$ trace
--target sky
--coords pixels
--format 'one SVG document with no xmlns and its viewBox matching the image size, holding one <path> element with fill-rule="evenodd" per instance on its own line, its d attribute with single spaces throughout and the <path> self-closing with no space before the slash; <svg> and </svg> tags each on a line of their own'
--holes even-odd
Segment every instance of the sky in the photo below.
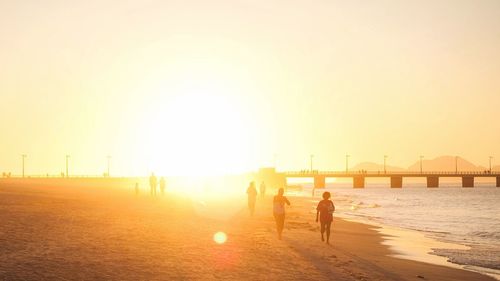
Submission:
<svg viewBox="0 0 500 281">
<path fill-rule="evenodd" d="M 487 166 L 490 155 L 500 164 L 500 2 L 495 0 L 464 1 L 460 0 L 414 1 L 379 0 L 371 1 L 260 1 L 249 0 L 183 1 L 0 1 L 0 172 L 21 173 L 21 155 L 26 154 L 26 172 L 33 175 L 58 174 L 65 170 L 65 155 L 70 155 L 70 174 L 100 175 L 107 169 L 107 155 L 111 156 L 111 173 L 115 175 L 146 175 L 153 171 L 167 175 L 234 173 L 277 164 L 278 170 L 297 170 L 309 168 L 310 154 L 314 155 L 314 169 L 343 170 L 347 153 L 351 163 L 366 161 L 382 163 L 385 154 L 389 165 L 406 167 L 419 160 L 421 154 L 428 160 L 441 155 L 458 155 L 479 165 Z"/>
</svg>

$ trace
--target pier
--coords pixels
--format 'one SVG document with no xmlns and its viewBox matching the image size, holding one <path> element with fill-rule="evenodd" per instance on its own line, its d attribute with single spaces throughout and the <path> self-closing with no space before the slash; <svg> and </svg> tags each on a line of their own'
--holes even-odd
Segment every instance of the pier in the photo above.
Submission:
<svg viewBox="0 0 500 281">
<path fill-rule="evenodd" d="M 461 178 L 463 188 L 470 188 L 474 187 L 475 178 L 496 178 L 496 187 L 500 187 L 500 172 L 493 171 L 491 172 L 450 172 L 443 171 L 421 172 L 402 171 L 402 172 L 367 171 L 359 172 L 333 171 L 320 171 L 316 170 L 310 171 L 291 171 L 279 172 L 272 168 L 262 168 L 257 174 L 257 178 L 265 181 L 275 186 L 285 186 L 288 178 L 312 178 L 314 182 L 314 188 L 320 189 L 326 187 L 326 178 L 352 178 L 353 182 L 353 188 L 364 188 L 365 184 L 366 178 L 390 178 L 390 188 L 403 188 L 403 183 L 405 178 L 426 178 L 427 188 L 439 188 L 439 183 L 441 178 Z"/>
</svg>

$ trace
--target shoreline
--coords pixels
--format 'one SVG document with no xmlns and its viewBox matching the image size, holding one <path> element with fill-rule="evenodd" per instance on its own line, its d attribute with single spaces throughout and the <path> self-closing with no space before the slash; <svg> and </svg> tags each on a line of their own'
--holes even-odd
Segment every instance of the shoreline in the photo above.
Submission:
<svg viewBox="0 0 500 281">
<path fill-rule="evenodd" d="M 458 250 L 470 250 L 471 247 L 453 242 L 441 241 L 436 238 L 428 237 L 426 231 L 421 231 L 401 228 L 380 223 L 367 221 L 360 219 L 351 218 L 346 216 L 338 216 L 344 220 L 374 226 L 384 240 L 382 244 L 387 246 L 394 253 L 390 255 L 396 258 L 404 259 L 436 265 L 444 266 L 456 269 L 479 273 L 488 276 L 500 281 L 500 274 L 493 269 L 489 268 L 469 265 L 451 262 L 449 257 L 435 253 L 434 249 Z M 418 241 L 417 243 L 409 244 L 405 241 Z"/>
<path fill-rule="evenodd" d="M 7 280 L 82 279 L 141 280 L 254 280 L 258 279 L 277 280 L 418 280 L 495 280 L 490 277 L 466 270 L 395 258 L 389 246 L 383 244 L 385 239 L 376 227 L 367 224 L 347 221 L 336 216 L 332 228 L 332 246 L 327 246 L 320 241 L 319 226 L 314 221 L 310 199 L 290 197 L 292 205 L 288 208 L 283 240 L 277 240 L 270 196 L 258 199 L 255 217 L 248 216 L 244 195 L 222 199 L 209 199 L 198 201 L 168 192 L 164 197 L 151 198 L 146 191 L 135 197 L 132 189 L 98 188 L 88 188 L 77 186 L 55 188 L 33 187 L 12 187 L 0 186 L 0 219 L 3 223 L 0 229 L 0 242 L 7 247 L 0 253 L 0 275 Z M 218 230 L 227 234 L 227 242 L 220 245 L 213 241 L 212 237 Z"/>
<path fill-rule="evenodd" d="M 446 253 L 464 251 L 469 252 L 475 249 L 473 245 L 455 240 L 446 239 L 436 236 L 434 232 L 410 228 L 406 228 L 398 225 L 385 223 L 381 221 L 379 217 L 370 215 L 365 213 L 359 217 L 352 213 L 359 205 L 352 203 L 357 201 L 363 203 L 354 195 L 349 195 L 344 192 L 339 194 L 337 189 L 326 189 L 336 194 L 341 199 L 337 201 L 343 207 L 342 211 L 338 216 L 349 221 L 357 222 L 377 227 L 377 229 L 385 239 L 383 243 L 389 246 L 395 253 L 393 256 L 400 258 L 446 266 L 453 268 L 475 272 L 500 280 L 500 270 L 484 266 L 470 264 L 454 259 L 457 257 Z M 372 203 L 367 204 L 360 208 L 367 209 L 384 207 L 373 203 L 379 201 L 368 201 Z M 405 241 L 416 241 L 416 243 L 408 243 Z M 487 186 L 488 189 L 495 189 L 495 187 Z M 349 210 L 344 208 L 351 206 Z M 308 193 L 305 188 L 305 193 Z"/>
<path fill-rule="evenodd" d="M 365 228 L 361 231 L 364 237 L 367 237 L 364 232 L 369 232 L 376 237 L 373 242 L 377 243 L 380 248 L 376 251 L 385 256 L 384 258 L 374 257 L 374 253 L 366 252 L 361 256 L 364 260 L 366 256 L 370 256 L 369 260 L 374 260 L 383 264 L 393 263 L 404 264 L 405 270 L 394 270 L 402 274 L 410 272 L 415 268 L 419 268 L 420 274 L 415 271 L 415 277 L 420 276 L 424 279 L 446 280 L 484 280 L 479 277 L 475 277 L 476 279 L 471 279 L 456 272 L 466 272 L 484 277 L 487 280 L 494 280 L 495 276 L 492 276 L 483 272 L 468 269 L 461 265 L 449 262 L 446 257 L 431 254 L 432 248 L 430 245 L 437 245 L 453 247 L 467 247 L 459 244 L 440 242 L 435 239 L 423 236 L 425 235 L 413 230 L 399 229 L 371 221 L 369 222 L 359 219 L 358 220 L 337 214 L 334 214 L 334 224 L 332 224 L 332 236 L 335 240 L 335 234 L 353 233 L 343 229 L 356 228 Z M 314 198 L 303 196 L 293 197 L 300 198 L 306 202 L 315 201 Z M 412 249 L 408 249 L 409 244 L 407 241 L 415 244 Z M 419 239 L 415 240 L 415 235 L 420 236 Z M 413 233 L 413 237 L 406 236 Z M 342 240 L 349 239 L 342 236 Z M 434 276 L 439 276 L 439 278 L 435 279 Z M 404 239 L 410 239 L 405 242 Z M 446 271 L 445 275 L 441 274 Z M 421 242 L 425 242 L 424 246 Z M 444 272 L 438 273 L 440 271 Z"/>
</svg>

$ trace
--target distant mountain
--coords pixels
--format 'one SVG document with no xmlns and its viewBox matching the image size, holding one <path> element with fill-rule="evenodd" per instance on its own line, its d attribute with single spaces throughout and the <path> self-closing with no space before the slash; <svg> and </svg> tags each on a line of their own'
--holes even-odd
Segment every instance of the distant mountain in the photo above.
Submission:
<svg viewBox="0 0 500 281">
<path fill-rule="evenodd" d="M 444 171 L 455 172 L 455 156 L 442 156 L 432 159 L 422 159 L 422 171 Z M 485 167 L 480 165 L 476 165 L 469 161 L 463 158 L 458 157 L 457 161 L 458 171 L 471 171 L 482 172 L 489 169 L 489 167 Z M 383 171 L 384 169 L 383 164 L 380 164 L 372 162 L 362 162 L 350 167 L 349 166 L 349 171 L 353 171 L 353 172 L 361 170 L 372 171 Z M 387 171 L 420 171 L 420 161 L 417 161 L 406 169 L 400 167 L 387 165 L 386 168 Z M 491 166 L 493 171 L 500 171 L 500 165 Z"/>
<path fill-rule="evenodd" d="M 422 159 L 422 171 L 456 171 L 455 156 L 441 156 L 431 160 Z M 458 171 L 483 171 L 489 169 L 481 166 L 477 166 L 474 164 L 458 156 L 457 163 Z M 410 171 L 420 171 L 420 161 L 417 161 L 407 169 Z"/>
<path fill-rule="evenodd" d="M 372 171 L 384 171 L 384 165 L 371 162 L 362 162 L 357 164 L 352 167 L 349 167 L 349 171 L 353 171 L 353 172 L 361 170 Z M 387 171 L 404 171 L 405 169 L 400 167 L 392 166 L 387 165 L 386 168 Z"/>
</svg>

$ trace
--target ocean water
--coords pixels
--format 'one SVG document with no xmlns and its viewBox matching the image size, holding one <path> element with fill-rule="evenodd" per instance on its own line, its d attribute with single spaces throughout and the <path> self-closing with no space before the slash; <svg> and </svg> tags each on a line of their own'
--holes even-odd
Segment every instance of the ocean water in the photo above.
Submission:
<svg viewBox="0 0 500 281">
<path fill-rule="evenodd" d="M 478 183 L 475 188 L 462 188 L 459 183 L 444 183 L 438 188 L 428 188 L 422 183 L 407 184 L 401 189 L 391 189 L 387 183 L 368 184 L 364 189 L 353 189 L 351 184 L 334 183 L 327 186 L 326 190 L 333 192 L 333 199 L 337 208 L 336 213 L 342 216 L 368 222 L 417 231 L 423 233 L 427 237 L 440 241 L 467 246 L 468 249 L 433 249 L 432 254 L 446 257 L 449 261 L 469 269 L 500 276 L 500 188 L 495 187 L 493 183 Z M 310 184 L 305 184 L 303 193 L 311 195 Z M 323 190 L 317 190 L 315 196 L 319 198 Z"/>
</svg>

